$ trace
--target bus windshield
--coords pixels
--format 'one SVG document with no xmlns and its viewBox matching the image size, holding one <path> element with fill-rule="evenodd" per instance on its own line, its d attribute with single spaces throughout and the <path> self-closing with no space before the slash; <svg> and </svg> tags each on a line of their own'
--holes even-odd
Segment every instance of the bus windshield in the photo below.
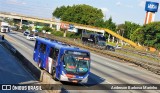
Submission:
<svg viewBox="0 0 160 93">
<path fill-rule="evenodd" d="M 2 28 L 8 28 L 8 26 L 2 26 Z"/>
<path fill-rule="evenodd" d="M 90 59 L 91 58 L 81 56 L 73 55 L 66 55 L 64 56 L 64 60 L 63 60 L 65 65 L 65 69 L 68 74 L 70 74 L 83 75 L 87 73 L 89 69 Z"/>
</svg>

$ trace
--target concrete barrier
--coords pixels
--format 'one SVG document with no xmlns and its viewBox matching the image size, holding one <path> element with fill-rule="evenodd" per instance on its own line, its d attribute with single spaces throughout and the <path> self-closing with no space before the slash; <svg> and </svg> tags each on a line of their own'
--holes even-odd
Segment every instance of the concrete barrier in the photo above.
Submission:
<svg viewBox="0 0 160 93">
<path fill-rule="evenodd" d="M 30 62 L 29 61 L 28 59 L 27 59 L 18 51 L 6 40 L 5 39 L 3 44 L 9 51 L 10 49 L 10 52 L 16 56 L 24 66 L 28 68 L 32 74 L 36 77 L 37 80 L 41 80 L 41 73 L 42 73 L 40 69 L 39 69 Z"/>
</svg>

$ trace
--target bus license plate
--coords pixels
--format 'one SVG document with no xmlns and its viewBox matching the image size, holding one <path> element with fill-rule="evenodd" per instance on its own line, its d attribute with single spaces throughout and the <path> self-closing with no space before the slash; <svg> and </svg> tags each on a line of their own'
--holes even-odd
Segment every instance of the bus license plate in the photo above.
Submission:
<svg viewBox="0 0 160 93">
<path fill-rule="evenodd" d="M 72 80 L 73 83 L 77 83 L 79 81 L 75 80 Z"/>
</svg>

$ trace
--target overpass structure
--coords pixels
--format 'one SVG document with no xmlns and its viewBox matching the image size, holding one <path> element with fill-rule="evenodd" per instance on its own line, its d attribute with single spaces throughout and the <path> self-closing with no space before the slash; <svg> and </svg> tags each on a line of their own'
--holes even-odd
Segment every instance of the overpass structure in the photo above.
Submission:
<svg viewBox="0 0 160 93">
<path fill-rule="evenodd" d="M 106 32 L 119 39 L 125 42 L 138 49 L 145 49 L 144 47 L 140 46 L 132 41 L 121 36 L 113 31 L 112 31 L 108 29 L 96 27 L 87 25 L 80 24 L 69 22 L 63 21 L 59 21 L 59 22 L 55 20 L 43 19 L 41 18 L 31 17 L 19 14 L 11 13 L 4 12 L 0 12 L 0 16 L 3 17 L 7 17 L 11 18 L 20 19 L 21 21 L 20 26 L 22 26 L 22 20 L 25 20 L 38 22 L 50 24 L 50 26 L 53 24 L 57 26 L 57 30 L 61 29 L 60 28 L 61 23 L 66 24 L 73 24 L 75 28 L 79 29 L 83 29 L 91 31 L 103 33 L 103 35 L 105 31 Z"/>
</svg>

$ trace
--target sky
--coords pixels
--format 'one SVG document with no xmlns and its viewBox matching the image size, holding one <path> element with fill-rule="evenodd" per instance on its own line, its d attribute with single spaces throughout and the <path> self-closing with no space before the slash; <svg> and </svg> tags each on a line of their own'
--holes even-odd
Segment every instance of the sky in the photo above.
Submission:
<svg viewBox="0 0 160 93">
<path fill-rule="evenodd" d="M 52 18 L 52 14 L 56 7 L 59 7 L 63 5 L 67 6 L 68 5 L 72 6 L 73 5 L 82 4 L 86 4 L 95 7 L 99 9 L 102 9 L 104 16 L 105 14 L 105 19 L 108 20 L 110 16 L 111 17 L 112 17 L 113 22 L 114 22 L 117 24 L 121 24 L 125 22 L 126 21 L 130 21 L 139 24 L 143 25 L 144 24 L 145 14 L 146 14 L 145 7 L 145 2 L 147 1 L 151 1 L 160 3 L 160 0 L 0 0 L 0 12 L 7 12 L 21 14 L 29 16 L 44 18 Z M 155 15 L 155 21 L 160 21 L 160 5 L 158 11 Z"/>
</svg>

